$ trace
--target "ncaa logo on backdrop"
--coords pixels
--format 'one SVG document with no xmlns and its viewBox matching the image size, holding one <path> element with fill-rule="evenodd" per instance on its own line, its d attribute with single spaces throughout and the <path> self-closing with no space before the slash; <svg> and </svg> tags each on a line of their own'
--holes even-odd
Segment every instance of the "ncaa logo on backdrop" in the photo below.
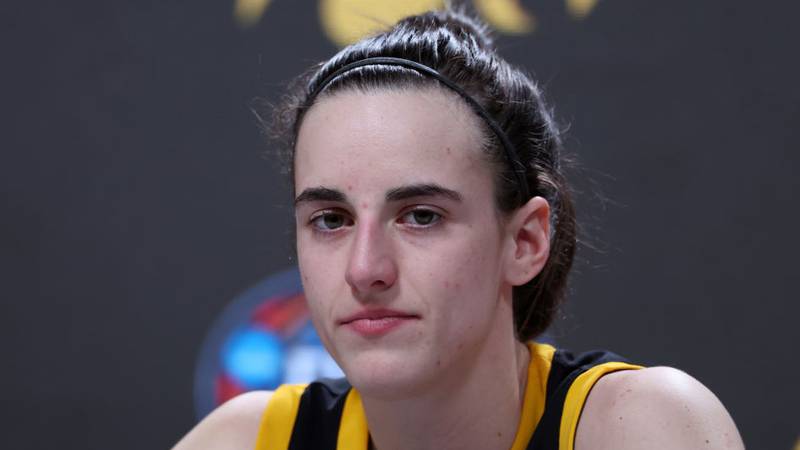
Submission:
<svg viewBox="0 0 800 450">
<path fill-rule="evenodd" d="M 196 416 L 201 419 L 222 403 L 242 393 L 253 390 L 271 390 L 284 383 L 306 383 L 322 377 L 344 377 L 343 373 L 326 351 L 311 323 L 301 285 L 299 271 L 295 268 L 271 275 L 232 300 L 210 328 L 200 351 L 196 366 L 194 392 Z"/>
</svg>

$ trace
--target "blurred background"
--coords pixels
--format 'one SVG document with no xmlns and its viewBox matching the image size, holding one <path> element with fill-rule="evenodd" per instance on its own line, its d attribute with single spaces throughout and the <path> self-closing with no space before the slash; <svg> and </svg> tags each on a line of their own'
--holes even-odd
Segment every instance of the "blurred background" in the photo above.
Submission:
<svg viewBox="0 0 800 450">
<path fill-rule="evenodd" d="M 289 188 L 260 134 L 250 107 L 257 97 L 275 102 L 291 78 L 362 34 L 409 13 L 440 6 L 440 1 L 344 0 L 102 1 L 66 2 L 44 1 L 3 3 L 1 37 L 2 140 L 0 144 L 0 317 L 2 448 L 123 449 L 169 448 L 213 405 L 238 392 L 286 379 L 337 372 L 307 327 L 293 260 Z M 793 2 L 709 1 L 473 0 L 462 2 L 495 29 L 500 54 L 535 74 L 562 123 L 569 126 L 567 144 L 582 166 L 571 177 L 578 189 L 582 242 L 568 305 L 549 335 L 558 345 L 578 351 L 606 347 L 644 364 L 677 366 L 701 380 L 722 399 L 737 423 L 749 449 L 794 449 L 800 435 L 797 344 L 800 309 L 795 286 L 800 220 L 797 204 L 800 118 L 799 5 Z"/>
</svg>

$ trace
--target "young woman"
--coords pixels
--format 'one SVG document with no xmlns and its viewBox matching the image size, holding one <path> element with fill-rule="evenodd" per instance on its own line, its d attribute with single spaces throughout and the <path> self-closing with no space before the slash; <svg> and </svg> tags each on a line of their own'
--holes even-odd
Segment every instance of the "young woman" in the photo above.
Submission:
<svg viewBox="0 0 800 450">
<path fill-rule="evenodd" d="M 479 24 L 454 12 L 433 12 L 405 19 L 388 31 L 348 47 L 303 78 L 298 93 L 287 101 L 283 115 L 294 187 L 298 260 L 313 322 L 326 347 L 348 378 L 245 394 L 221 406 L 178 443 L 177 449 L 550 449 L 743 449 L 734 422 L 716 397 L 692 377 L 671 368 L 640 368 L 604 351 L 576 356 L 532 341 L 548 327 L 563 296 L 576 242 L 572 201 L 561 170 L 559 133 L 533 81 L 497 56 Z"/>
</svg>

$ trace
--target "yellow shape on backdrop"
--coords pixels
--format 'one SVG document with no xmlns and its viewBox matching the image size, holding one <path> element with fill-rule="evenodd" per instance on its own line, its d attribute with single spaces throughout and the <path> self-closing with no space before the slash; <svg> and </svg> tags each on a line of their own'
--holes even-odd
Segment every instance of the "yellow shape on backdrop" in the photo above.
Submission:
<svg viewBox="0 0 800 450">
<path fill-rule="evenodd" d="M 332 41 L 340 46 L 345 46 L 357 41 L 366 35 L 388 28 L 402 18 L 409 15 L 417 14 L 434 9 L 441 9 L 444 0 L 321 0 L 319 6 L 319 14 L 323 29 L 327 35 Z"/>
<path fill-rule="evenodd" d="M 243 27 L 250 27 L 259 22 L 271 0 L 235 0 L 233 15 L 238 24 Z"/>
<path fill-rule="evenodd" d="M 571 16 L 578 19 L 582 19 L 588 16 L 597 4 L 598 0 L 566 0 L 567 11 L 569 12 Z"/>
<path fill-rule="evenodd" d="M 477 10 L 484 19 L 491 25 L 500 31 L 509 34 L 525 34 L 534 31 L 536 27 L 536 20 L 533 15 L 525 10 L 518 0 L 474 0 L 474 4 Z"/>
</svg>

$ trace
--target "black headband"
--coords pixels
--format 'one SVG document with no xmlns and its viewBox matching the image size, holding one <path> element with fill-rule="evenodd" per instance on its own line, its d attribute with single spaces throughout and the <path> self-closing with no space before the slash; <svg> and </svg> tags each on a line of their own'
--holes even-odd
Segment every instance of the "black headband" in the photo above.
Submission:
<svg viewBox="0 0 800 450">
<path fill-rule="evenodd" d="M 410 68 L 422 74 L 432 77 L 460 95 L 481 118 L 487 123 L 501 143 L 505 151 L 507 159 L 517 179 L 523 203 L 531 197 L 525 174 L 525 167 L 519 159 L 517 152 L 501 127 L 495 122 L 484 108 L 458 85 L 432 68 L 418 62 L 401 58 L 391 57 L 370 57 L 347 64 L 330 74 L 318 84 L 308 97 L 307 104 L 312 104 L 315 98 L 336 78 L 346 72 L 359 67 L 374 65 L 390 65 Z"/>
</svg>

